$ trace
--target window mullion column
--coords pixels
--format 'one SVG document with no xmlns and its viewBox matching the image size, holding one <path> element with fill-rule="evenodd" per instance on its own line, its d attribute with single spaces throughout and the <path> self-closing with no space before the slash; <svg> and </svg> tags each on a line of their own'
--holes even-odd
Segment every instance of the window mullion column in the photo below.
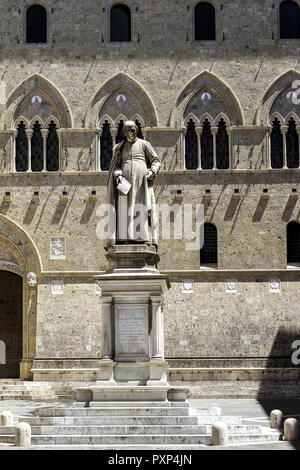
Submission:
<svg viewBox="0 0 300 470">
<path fill-rule="evenodd" d="M 217 140 L 218 127 L 211 127 L 211 131 L 213 136 L 213 170 L 216 170 L 217 168 L 217 143 L 216 138 Z"/>
<path fill-rule="evenodd" d="M 48 133 L 49 133 L 48 129 L 42 129 L 41 132 L 43 140 L 43 167 L 42 171 L 45 172 L 47 169 L 47 141 Z"/>
<path fill-rule="evenodd" d="M 201 137 L 203 130 L 203 128 L 201 127 L 196 127 L 197 140 L 198 154 L 198 170 L 201 170 L 202 168 L 202 158 L 201 141 Z"/>
<path fill-rule="evenodd" d="M 28 139 L 28 167 L 27 172 L 31 172 L 32 171 L 31 166 L 31 147 L 32 149 L 31 140 L 33 135 L 33 131 L 32 129 L 28 129 L 25 131 Z"/>
<path fill-rule="evenodd" d="M 287 143 L 286 138 L 288 130 L 288 126 L 282 126 L 281 129 L 283 137 L 283 169 L 287 169 L 288 168 L 287 163 Z"/>
<path fill-rule="evenodd" d="M 11 172 L 16 172 L 16 158 L 17 152 L 16 148 L 17 142 L 18 131 L 13 131 L 12 135 L 11 136 L 11 153 L 12 157 L 11 164 Z"/>
<path fill-rule="evenodd" d="M 98 129 L 96 133 L 96 171 L 101 171 L 101 166 L 100 162 L 101 156 L 101 143 L 102 129 Z"/>
</svg>

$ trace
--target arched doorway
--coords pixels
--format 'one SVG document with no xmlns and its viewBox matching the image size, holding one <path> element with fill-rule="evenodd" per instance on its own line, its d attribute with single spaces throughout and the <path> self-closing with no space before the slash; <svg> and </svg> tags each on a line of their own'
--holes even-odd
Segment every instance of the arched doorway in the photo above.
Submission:
<svg viewBox="0 0 300 470">
<path fill-rule="evenodd" d="M 22 359 L 23 329 L 22 315 L 23 307 L 23 279 L 19 275 L 6 271 L 0 271 L 0 339 L 2 346 L 1 350 L 5 360 L 0 358 L 0 378 L 20 378 L 20 364 Z"/>
</svg>

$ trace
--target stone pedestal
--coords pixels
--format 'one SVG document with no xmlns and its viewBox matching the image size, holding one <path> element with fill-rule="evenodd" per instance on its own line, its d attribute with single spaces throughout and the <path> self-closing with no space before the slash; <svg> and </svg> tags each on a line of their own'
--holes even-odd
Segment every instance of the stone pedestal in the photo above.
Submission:
<svg viewBox="0 0 300 470">
<path fill-rule="evenodd" d="M 164 292 L 170 287 L 168 277 L 160 274 L 156 267 L 159 257 L 154 246 L 140 245 L 118 245 L 108 250 L 106 256 L 109 262 L 109 268 L 106 274 L 96 278 L 102 290 L 103 343 L 103 356 L 100 363 L 99 380 L 92 387 L 76 389 L 78 402 L 84 402 L 88 401 L 94 403 L 143 401 L 166 402 L 171 388 L 167 381 L 167 372 L 168 366 L 164 358 L 164 330 L 162 305 Z"/>
</svg>

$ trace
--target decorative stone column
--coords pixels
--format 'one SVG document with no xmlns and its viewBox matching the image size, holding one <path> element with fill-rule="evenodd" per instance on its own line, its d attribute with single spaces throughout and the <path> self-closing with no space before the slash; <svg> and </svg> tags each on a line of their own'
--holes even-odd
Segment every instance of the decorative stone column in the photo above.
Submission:
<svg viewBox="0 0 300 470">
<path fill-rule="evenodd" d="M 117 128 L 113 128 L 112 127 L 111 132 L 113 143 L 113 148 L 116 144 L 116 138 L 118 131 L 118 129 Z"/>
<path fill-rule="evenodd" d="M 43 172 L 46 172 L 47 168 L 47 141 L 48 133 L 49 133 L 48 129 L 42 129 L 41 132 L 43 140 Z"/>
<path fill-rule="evenodd" d="M 203 131 L 203 127 L 202 126 L 200 127 L 196 127 L 197 140 L 198 156 L 198 170 L 201 170 L 202 168 L 202 155 L 201 140 L 201 136 Z"/>
<path fill-rule="evenodd" d="M 101 156 L 101 143 L 102 129 L 97 129 L 96 134 L 96 158 L 95 171 L 101 171 L 101 166 L 100 162 Z"/>
<path fill-rule="evenodd" d="M 211 127 L 211 131 L 213 136 L 213 170 L 216 170 L 217 168 L 217 150 L 216 141 L 218 130 L 219 130 L 218 127 Z"/>
<path fill-rule="evenodd" d="M 11 164 L 11 172 L 15 173 L 16 171 L 16 142 L 18 134 L 18 131 L 13 131 L 13 132 L 11 135 L 11 153 L 12 157 Z"/>
<path fill-rule="evenodd" d="M 271 161 L 271 142 L 272 126 L 268 126 L 267 131 L 267 135 L 266 133 L 267 139 L 267 145 L 266 156 L 267 154 L 266 161 L 266 167 L 267 169 L 271 169 L 272 168 Z"/>
<path fill-rule="evenodd" d="M 288 168 L 287 163 L 287 146 L 286 137 L 288 130 L 288 126 L 282 126 L 281 129 L 283 137 L 283 169 L 287 169 Z"/>
<path fill-rule="evenodd" d="M 25 130 L 28 140 L 28 172 L 31 172 L 31 139 L 33 135 L 33 130 L 31 129 L 26 129 L 26 132 Z"/>
</svg>

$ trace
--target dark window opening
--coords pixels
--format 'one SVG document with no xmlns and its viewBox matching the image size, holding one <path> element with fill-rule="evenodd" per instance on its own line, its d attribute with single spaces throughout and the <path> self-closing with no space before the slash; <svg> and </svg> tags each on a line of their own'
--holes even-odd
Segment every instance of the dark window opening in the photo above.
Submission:
<svg viewBox="0 0 300 470">
<path fill-rule="evenodd" d="M 190 119 L 187 126 L 187 130 L 185 138 L 185 161 L 186 169 L 189 170 L 196 170 L 198 167 L 198 141 L 195 129 L 195 124 L 192 119 Z"/>
<path fill-rule="evenodd" d="M 211 132 L 211 126 L 207 118 L 204 122 L 203 125 L 203 129 L 201 137 L 201 165 L 202 169 L 213 169 L 214 164 L 213 159 L 213 136 Z"/>
<path fill-rule="evenodd" d="M 216 40 L 216 29 L 215 12 L 215 8 L 209 3 L 205 2 L 201 2 L 196 5 L 194 14 L 195 26 L 195 40 Z"/>
<path fill-rule="evenodd" d="M 19 172 L 26 172 L 28 169 L 28 139 L 26 133 L 26 127 L 23 121 L 21 121 L 18 127 L 18 131 L 16 141 L 16 171 Z"/>
<path fill-rule="evenodd" d="M 43 139 L 41 131 L 41 126 L 37 120 L 33 127 L 33 134 L 31 140 L 31 170 L 34 172 L 39 172 L 43 170 Z"/>
<path fill-rule="evenodd" d="M 43 6 L 39 5 L 34 5 L 29 7 L 26 14 L 26 43 L 47 43 L 47 14 L 46 10 Z"/>
<path fill-rule="evenodd" d="M 290 168 L 298 168 L 299 166 L 299 138 L 296 127 L 296 123 L 294 119 L 292 118 L 289 120 L 288 131 L 286 135 L 287 157 L 287 167 Z"/>
<path fill-rule="evenodd" d="M 293 1 L 283 1 L 280 6 L 280 39 L 296 39 L 300 38 L 300 10 L 298 5 Z"/>
<path fill-rule="evenodd" d="M 110 17 L 110 38 L 111 42 L 131 42 L 131 14 L 130 10 L 127 6 L 122 4 L 118 4 L 111 8 Z"/>
<path fill-rule="evenodd" d="M 141 139 L 144 139 L 144 136 L 143 135 L 141 123 L 137 120 L 135 120 L 135 124 L 137 125 L 138 129 L 137 137 Z"/>
<path fill-rule="evenodd" d="M 220 169 L 229 169 L 229 140 L 226 127 L 226 124 L 224 120 L 225 119 L 221 119 L 218 126 L 218 130 L 216 138 L 216 154 L 217 168 Z"/>
<path fill-rule="evenodd" d="M 124 140 L 125 140 L 125 135 L 124 137 L 123 131 L 124 121 L 122 120 L 120 120 L 119 125 L 118 123 L 118 129 L 116 137 L 116 145 Z"/>
<path fill-rule="evenodd" d="M 211 224 L 206 223 L 204 226 L 204 244 L 200 252 L 200 266 L 211 265 L 218 265 L 217 240 L 217 230 L 215 226 Z"/>
<path fill-rule="evenodd" d="M 271 137 L 271 167 L 275 169 L 278 169 L 283 168 L 283 136 L 281 130 L 281 126 L 280 121 L 276 117 L 273 123 Z"/>
<path fill-rule="evenodd" d="M 300 263 L 300 224 L 296 222 L 292 222 L 287 225 L 287 264 L 296 263 Z"/>
<path fill-rule="evenodd" d="M 46 167 L 47 171 L 58 171 L 59 169 L 59 140 L 56 127 L 54 121 L 51 121 L 47 138 L 47 156 Z"/>
<path fill-rule="evenodd" d="M 110 130 L 110 125 L 108 121 L 106 120 L 103 125 L 102 128 L 102 134 L 100 140 L 100 153 L 101 151 L 100 162 L 101 170 L 104 171 L 108 171 L 109 169 L 110 164 L 112 156 L 112 138 Z"/>
</svg>

